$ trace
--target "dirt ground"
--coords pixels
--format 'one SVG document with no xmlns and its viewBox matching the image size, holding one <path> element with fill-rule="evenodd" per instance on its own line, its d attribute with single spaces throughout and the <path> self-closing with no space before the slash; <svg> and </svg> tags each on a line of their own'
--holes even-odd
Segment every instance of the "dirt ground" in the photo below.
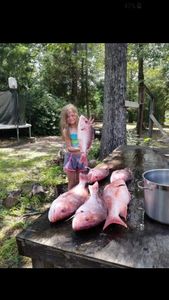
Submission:
<svg viewBox="0 0 169 300">
<path fill-rule="evenodd" d="M 42 153 L 49 153 L 55 151 L 57 150 L 55 149 L 62 149 L 64 144 L 64 143 L 61 137 L 59 136 L 49 136 L 45 137 L 38 137 L 30 139 L 28 138 L 24 139 L 20 139 L 20 140 L 18 143 L 15 138 L 4 139 L 0 139 L 0 148 L 9 149 L 14 149 L 26 151 L 28 149 L 32 151 L 34 151 Z"/>
</svg>

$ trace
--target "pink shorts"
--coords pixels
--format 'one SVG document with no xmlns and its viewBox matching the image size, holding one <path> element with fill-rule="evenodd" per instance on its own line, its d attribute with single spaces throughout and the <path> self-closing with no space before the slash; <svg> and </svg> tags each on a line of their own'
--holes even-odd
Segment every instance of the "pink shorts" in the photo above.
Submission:
<svg viewBox="0 0 169 300">
<path fill-rule="evenodd" d="M 79 162 L 80 158 L 81 155 L 79 154 L 73 154 L 69 152 L 68 151 L 65 155 L 64 160 L 64 166 L 63 168 L 65 172 L 69 171 L 73 171 L 84 172 L 86 171 L 86 166 L 82 163 Z"/>
</svg>

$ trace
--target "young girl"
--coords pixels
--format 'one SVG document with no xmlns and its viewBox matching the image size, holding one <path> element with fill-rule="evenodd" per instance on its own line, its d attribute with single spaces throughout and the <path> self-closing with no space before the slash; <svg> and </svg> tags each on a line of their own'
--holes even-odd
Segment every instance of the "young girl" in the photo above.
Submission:
<svg viewBox="0 0 169 300">
<path fill-rule="evenodd" d="M 64 106 L 61 112 L 61 118 L 60 123 L 62 136 L 65 142 L 66 150 L 65 156 L 64 159 L 64 170 L 67 175 L 68 179 L 68 190 L 69 190 L 77 184 L 79 183 L 79 173 L 81 172 L 85 172 L 86 170 L 85 165 L 79 161 L 81 155 L 79 145 L 78 143 L 77 130 L 79 118 L 77 109 L 74 105 L 70 104 L 69 104 L 65 106 Z M 93 123 L 93 121 L 90 122 Z"/>
</svg>

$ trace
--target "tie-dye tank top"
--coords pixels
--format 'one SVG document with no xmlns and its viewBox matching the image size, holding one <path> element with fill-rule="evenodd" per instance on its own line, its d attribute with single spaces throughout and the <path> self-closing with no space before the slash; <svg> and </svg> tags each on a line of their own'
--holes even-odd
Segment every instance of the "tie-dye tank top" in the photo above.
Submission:
<svg viewBox="0 0 169 300">
<path fill-rule="evenodd" d="M 78 133 L 70 133 L 70 136 L 72 147 L 79 147 L 78 139 L 77 134 Z"/>
</svg>

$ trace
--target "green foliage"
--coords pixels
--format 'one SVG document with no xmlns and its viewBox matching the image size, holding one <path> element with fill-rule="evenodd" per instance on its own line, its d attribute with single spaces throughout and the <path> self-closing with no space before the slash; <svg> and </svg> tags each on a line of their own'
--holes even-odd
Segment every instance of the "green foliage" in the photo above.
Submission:
<svg viewBox="0 0 169 300">
<path fill-rule="evenodd" d="M 152 43 L 143 44 L 141 55 L 143 55 L 144 65 L 144 81 L 146 85 L 154 96 L 155 102 L 155 107 L 154 114 L 156 118 L 160 124 L 164 124 L 165 117 L 164 119 L 165 112 L 169 107 L 168 85 L 169 79 L 168 73 L 169 57 L 169 44 L 159 43 L 160 44 Z M 139 50 L 138 44 L 128 44 L 128 51 L 127 86 L 127 99 L 131 101 L 138 101 L 138 54 L 139 56 L 138 48 Z M 144 124 L 148 127 L 149 117 L 149 112 L 150 98 L 147 93 L 145 93 L 144 114 Z M 137 115 L 136 111 L 132 110 L 128 112 L 128 118 L 129 122 L 137 121 Z"/>
<path fill-rule="evenodd" d="M 59 123 L 60 121 L 60 113 L 62 108 L 66 103 L 64 100 L 56 98 L 56 97 L 46 92 L 43 92 L 39 89 L 35 89 L 33 93 L 29 95 L 29 97 L 27 101 L 27 108 L 26 113 L 27 119 L 31 122 L 32 126 L 32 131 L 34 135 L 59 135 L 60 133 Z"/>
<path fill-rule="evenodd" d="M 9 43 L 3 44 L 5 43 L 1 43 L 0 48 L 0 71 L 1 75 L 0 80 L 0 90 L 7 90 L 8 88 L 8 77 L 12 76 L 16 78 L 18 83 L 18 88 L 19 92 L 26 89 L 26 87 L 31 86 L 33 78 L 34 78 L 35 66 L 35 62 L 37 54 L 36 50 L 37 50 L 38 46 L 34 44 Z"/>
<path fill-rule="evenodd" d="M 148 137 L 144 138 L 144 143 L 150 144 L 148 143 L 150 143 L 152 139 Z"/>
<path fill-rule="evenodd" d="M 98 93 L 99 89 L 98 86 L 100 81 L 103 80 L 104 70 L 104 44 L 88 44 L 86 53 L 86 44 L 76 43 L 78 44 L 50 44 L 46 45 L 42 62 L 43 66 L 41 70 L 42 83 L 46 90 L 53 95 L 57 95 L 58 98 L 64 98 L 66 102 L 70 102 L 75 104 L 78 108 L 86 113 L 87 110 L 86 105 L 86 88 L 88 91 L 87 97 L 89 102 L 90 112 L 92 115 L 99 101 L 95 103 L 95 98 L 100 100 L 102 96 Z M 100 108 L 99 111 L 100 114 Z"/>
<path fill-rule="evenodd" d="M 1 245 L 0 250 L 0 267 L 6 267 L 10 268 L 14 267 L 15 268 L 18 264 L 20 260 L 20 258 L 18 254 L 17 248 L 16 241 L 15 237 L 10 237 L 12 238 L 6 239 L 3 243 L 3 245 Z"/>
<path fill-rule="evenodd" d="M 11 76 L 17 77 L 19 97 L 26 100 L 26 121 L 32 123 L 32 133 L 35 135 L 52 135 L 59 134 L 59 116 L 61 108 L 69 102 L 74 103 L 83 114 L 87 113 L 86 98 L 89 102 L 90 114 L 96 119 L 102 119 L 102 114 L 104 94 L 104 65 L 105 45 L 102 43 L 55 43 L 0 43 L 0 90 L 8 89 L 8 77 Z M 168 92 L 169 82 L 169 43 L 143 43 L 141 52 L 139 52 L 140 47 L 138 43 L 129 43 L 127 57 L 127 100 L 138 102 L 138 59 L 139 55 L 143 55 L 144 59 L 144 77 L 146 85 L 156 97 L 155 108 L 155 116 L 160 123 L 164 124 L 164 114 L 166 109 L 169 109 L 169 96 Z M 137 118 L 137 110 L 132 109 L 128 109 L 128 122 L 134 122 Z M 144 123 L 148 124 L 149 104 L 149 99 L 146 95 L 144 119 Z M 86 96 L 86 89 L 88 93 Z"/>
<path fill-rule="evenodd" d="M 88 159 L 90 160 L 94 159 L 98 160 L 100 151 L 100 141 L 97 139 L 95 139 L 92 145 L 88 155 Z"/>
<path fill-rule="evenodd" d="M 128 123 L 132 123 L 136 121 L 137 117 L 137 110 L 132 109 L 128 108 L 127 111 L 127 121 Z"/>
</svg>

